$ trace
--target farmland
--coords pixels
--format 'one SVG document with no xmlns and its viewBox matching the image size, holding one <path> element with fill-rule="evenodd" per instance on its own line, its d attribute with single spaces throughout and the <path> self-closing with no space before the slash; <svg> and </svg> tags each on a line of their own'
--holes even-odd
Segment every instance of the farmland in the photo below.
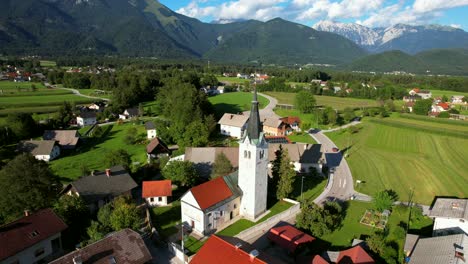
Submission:
<svg viewBox="0 0 468 264">
<path fill-rule="evenodd" d="M 379 105 L 375 100 L 364 99 L 348 98 L 329 96 L 324 96 L 314 95 L 318 106 L 330 106 L 335 109 L 342 110 L 347 107 L 357 108 L 366 107 L 371 107 Z M 265 94 L 269 95 L 278 99 L 279 104 L 289 104 L 294 105 L 296 93 L 278 92 L 265 92 Z"/>
<path fill-rule="evenodd" d="M 250 110 L 252 98 L 252 93 L 244 92 L 235 92 L 231 93 L 226 93 L 210 97 L 209 96 L 209 100 L 214 106 L 215 110 L 217 114 L 221 115 L 225 113 L 236 113 L 248 110 Z M 258 96 L 259 104 L 259 108 L 261 109 L 265 107 L 270 101 L 264 97 L 260 95 Z"/>
<path fill-rule="evenodd" d="M 122 125 L 110 125 L 101 127 L 106 131 L 101 138 L 94 138 L 90 139 L 81 146 L 77 152 L 73 152 L 66 156 L 60 157 L 50 163 L 53 171 L 56 175 L 60 176 L 63 182 L 68 182 L 73 180 L 82 175 L 81 169 L 84 165 L 90 170 L 103 170 L 106 168 L 105 157 L 109 150 L 124 149 L 129 153 L 132 158 L 132 162 L 137 162 L 144 163 L 146 160 L 146 150 L 145 152 L 146 141 L 144 140 L 139 144 L 130 145 L 125 143 L 124 139 L 127 132 L 131 127 L 136 127 L 138 130 L 138 135 L 145 134 L 145 128 L 141 125 L 135 125 L 131 123 L 127 123 Z"/>
<path fill-rule="evenodd" d="M 350 145 L 348 161 L 354 178 L 365 182 L 356 187 L 357 191 L 372 195 L 383 189 L 393 189 L 399 194 L 400 200 L 408 200 L 409 194 L 414 189 L 414 200 L 419 203 L 430 204 L 435 196 L 453 196 L 464 197 L 468 196 L 468 173 L 468 164 L 466 160 L 468 153 L 468 126 L 444 124 L 434 122 L 396 117 L 385 119 L 367 119 L 363 122 L 361 131 L 350 136 L 345 130 L 327 134 L 341 148 L 346 148 L 349 140 Z"/>
<path fill-rule="evenodd" d="M 437 97 L 445 95 L 450 99 L 451 96 L 458 95 L 468 96 L 468 93 L 458 92 L 454 91 L 440 90 L 435 90 L 431 89 L 432 97 Z"/>
</svg>

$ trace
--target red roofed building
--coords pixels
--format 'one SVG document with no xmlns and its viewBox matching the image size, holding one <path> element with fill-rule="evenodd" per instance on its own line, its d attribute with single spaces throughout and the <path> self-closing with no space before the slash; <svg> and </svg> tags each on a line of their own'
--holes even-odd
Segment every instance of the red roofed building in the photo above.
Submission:
<svg viewBox="0 0 468 264">
<path fill-rule="evenodd" d="M 172 184 L 171 180 L 161 180 L 157 181 L 143 181 L 142 188 L 142 196 L 146 201 L 147 204 L 152 207 L 155 206 L 164 206 L 168 204 L 169 197 L 173 196 L 172 195 Z"/>
<path fill-rule="evenodd" d="M 231 220 L 239 215 L 240 197 L 241 192 L 237 185 L 237 171 L 236 173 L 215 179 L 194 187 L 184 194 L 181 199 L 182 221 L 191 226 L 194 232 L 203 235 L 230 224 Z"/>
<path fill-rule="evenodd" d="M 441 107 L 446 111 L 450 109 L 450 107 L 447 103 L 443 102 L 436 104 Z"/>
<path fill-rule="evenodd" d="M 311 264 L 329 264 L 329 262 L 327 262 L 324 258 L 319 255 L 316 255 L 312 260 Z"/>
<path fill-rule="evenodd" d="M 35 263 L 41 261 L 46 261 L 58 254 L 62 251 L 61 234 L 68 226 L 50 209 L 44 209 L 33 214 L 25 213 L 25 216 L 15 221 L 0 227 L 0 263 Z"/>
<path fill-rule="evenodd" d="M 315 238 L 301 231 L 290 225 L 281 226 L 272 228 L 267 235 L 269 239 L 277 244 L 282 247 L 286 249 L 291 253 L 294 253 L 299 246 L 309 243 L 315 240 Z"/>
<path fill-rule="evenodd" d="M 263 254 L 258 251 L 254 250 L 246 250 L 245 245 L 241 243 L 234 245 L 224 240 L 216 235 L 212 235 L 200 249 L 190 262 L 190 264 L 208 264 L 212 263 L 233 264 L 261 264 L 272 263 L 263 260 Z"/>
<path fill-rule="evenodd" d="M 299 117 L 292 116 L 288 116 L 288 117 L 281 118 L 281 122 L 282 121 L 290 126 L 293 130 L 298 131 L 300 131 L 300 127 L 301 121 Z"/>
<path fill-rule="evenodd" d="M 375 262 L 363 248 L 359 245 L 358 245 L 354 247 L 346 250 L 341 251 L 339 255 L 336 263 L 339 264 L 374 264 Z"/>
</svg>

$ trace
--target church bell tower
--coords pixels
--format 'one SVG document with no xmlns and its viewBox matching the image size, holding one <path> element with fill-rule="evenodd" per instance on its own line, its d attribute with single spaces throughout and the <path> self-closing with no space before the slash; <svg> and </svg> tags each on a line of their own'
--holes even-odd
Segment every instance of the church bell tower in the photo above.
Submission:
<svg viewBox="0 0 468 264">
<path fill-rule="evenodd" d="M 256 89 L 254 92 L 250 115 L 246 131 L 239 143 L 239 160 L 238 185 L 243 194 L 241 200 L 240 211 L 243 216 L 248 219 L 254 219 L 266 211 L 267 201 L 268 167 L 269 160 L 268 157 L 268 144 L 264 137 L 261 126 L 258 105 L 257 94 Z"/>
</svg>

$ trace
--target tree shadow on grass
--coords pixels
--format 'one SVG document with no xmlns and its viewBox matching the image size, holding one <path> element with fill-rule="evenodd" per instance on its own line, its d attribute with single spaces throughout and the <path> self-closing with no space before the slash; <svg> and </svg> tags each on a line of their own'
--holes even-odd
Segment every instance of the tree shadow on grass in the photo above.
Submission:
<svg viewBox="0 0 468 264">
<path fill-rule="evenodd" d="M 224 114 L 225 113 L 230 113 L 237 114 L 244 111 L 239 107 L 239 106 L 235 104 L 219 103 L 214 105 L 215 112 L 215 116 L 217 119 L 221 118 Z"/>
</svg>

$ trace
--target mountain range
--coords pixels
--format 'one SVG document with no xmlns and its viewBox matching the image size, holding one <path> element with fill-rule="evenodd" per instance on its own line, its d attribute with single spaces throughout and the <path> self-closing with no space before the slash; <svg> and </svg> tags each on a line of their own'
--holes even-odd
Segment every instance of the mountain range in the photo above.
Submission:
<svg viewBox="0 0 468 264">
<path fill-rule="evenodd" d="M 8 54 L 49 55 L 72 55 L 93 54 L 131 56 L 148 56 L 160 58 L 183 59 L 204 59 L 244 63 L 251 62 L 291 64 L 298 63 L 326 63 L 335 64 L 349 62 L 366 54 L 365 50 L 346 38 L 332 33 L 317 31 L 309 27 L 280 19 L 263 22 L 252 20 L 221 24 L 207 23 L 177 13 L 154 0 L 3 0 L 0 12 L 0 53 Z"/>
<path fill-rule="evenodd" d="M 395 50 L 399 50 L 411 54 L 415 54 L 424 51 L 434 49 L 459 48 L 468 48 L 468 33 L 461 29 L 448 26 L 434 25 L 425 25 L 417 26 L 401 24 L 397 24 L 386 28 L 371 28 L 353 23 L 344 23 L 329 21 L 320 21 L 312 27 L 317 30 L 339 34 L 351 40 L 365 49 L 374 53 Z"/>
</svg>

